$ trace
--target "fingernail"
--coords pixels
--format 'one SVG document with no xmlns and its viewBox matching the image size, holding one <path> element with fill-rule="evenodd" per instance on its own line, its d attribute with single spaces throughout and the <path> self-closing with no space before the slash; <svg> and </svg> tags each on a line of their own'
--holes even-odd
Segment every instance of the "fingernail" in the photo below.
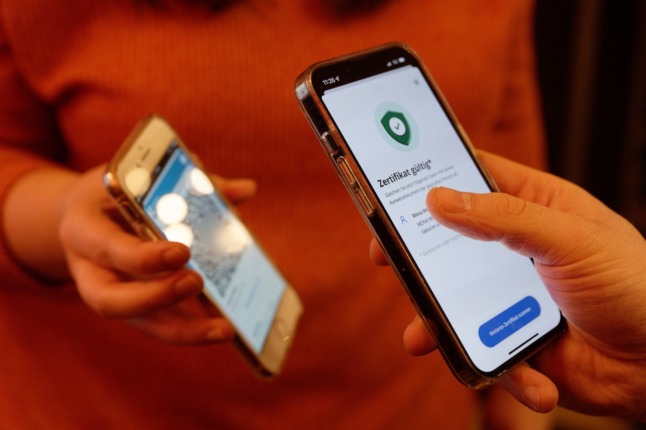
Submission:
<svg viewBox="0 0 646 430">
<path fill-rule="evenodd" d="M 218 328 L 213 328 L 206 333 L 206 337 L 207 341 L 212 341 L 212 342 L 216 341 L 220 341 L 225 339 L 225 337 L 222 331 Z"/>
<path fill-rule="evenodd" d="M 170 266 L 176 266 L 185 264 L 188 260 L 189 256 L 186 251 L 186 250 L 180 247 L 174 246 L 164 251 L 163 255 L 163 259 L 164 263 Z"/>
<path fill-rule="evenodd" d="M 195 293 L 202 290 L 202 283 L 200 278 L 193 274 L 189 274 L 179 279 L 175 284 L 175 290 L 180 294 L 186 294 Z"/>
<path fill-rule="evenodd" d="M 463 193 L 448 188 L 438 187 L 435 192 L 435 198 L 443 210 L 448 213 L 452 213 L 456 214 L 463 213 L 471 209 L 473 205 L 472 197 L 470 193 Z"/>
</svg>

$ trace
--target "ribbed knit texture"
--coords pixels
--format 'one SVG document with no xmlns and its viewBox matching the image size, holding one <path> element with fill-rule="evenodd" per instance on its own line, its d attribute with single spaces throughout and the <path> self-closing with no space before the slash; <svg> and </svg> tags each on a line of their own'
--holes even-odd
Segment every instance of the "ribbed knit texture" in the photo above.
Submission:
<svg viewBox="0 0 646 430">
<path fill-rule="evenodd" d="M 406 41 L 423 57 L 475 145 L 540 167 L 543 148 L 531 47 L 531 2 L 521 1 L 391 1 L 374 13 L 337 21 L 307 0 L 244 1 L 215 14 L 171 0 L 169 13 L 129 0 L 1 0 L 0 9 L 0 202 L 13 182 L 28 171 L 62 156 L 73 169 L 84 170 L 107 161 L 137 121 L 153 111 L 167 118 L 212 171 L 228 177 L 252 177 L 259 182 L 258 196 L 241 208 L 243 217 L 304 299 L 305 317 L 283 375 L 269 383 L 255 379 L 231 346 L 175 347 L 145 337 L 119 321 L 105 321 L 88 310 L 70 288 L 50 288 L 21 271 L 0 242 L 0 428 L 29 429 L 141 428 L 145 429 L 214 428 L 275 429 L 414 428 L 465 429 L 471 420 L 475 395 L 457 383 L 438 355 L 410 358 L 402 348 L 401 332 L 414 313 L 390 269 L 375 267 L 368 257 L 369 234 L 297 106 L 292 92 L 295 76 L 312 62 L 392 40 Z"/>
</svg>

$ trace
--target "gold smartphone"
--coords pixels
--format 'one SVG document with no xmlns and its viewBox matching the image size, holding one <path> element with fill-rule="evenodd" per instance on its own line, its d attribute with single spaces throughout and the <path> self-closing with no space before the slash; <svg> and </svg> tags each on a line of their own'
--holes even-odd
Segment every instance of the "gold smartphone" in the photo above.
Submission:
<svg viewBox="0 0 646 430">
<path fill-rule="evenodd" d="M 425 201 L 428 190 L 439 185 L 465 191 L 484 193 L 495 191 L 495 185 L 477 158 L 466 135 L 420 59 L 409 46 L 393 43 L 368 50 L 315 64 L 300 75 L 295 84 L 296 98 L 325 151 L 365 220 L 382 247 L 421 317 L 436 340 L 446 361 L 461 382 L 475 388 L 487 385 L 518 362 L 525 360 L 553 339 L 566 328 L 565 321 L 540 279 L 530 259 L 517 255 L 498 243 L 476 241 L 462 236 L 440 225 L 428 212 Z"/>
<path fill-rule="evenodd" d="M 191 257 L 188 266 L 204 278 L 204 295 L 235 328 L 237 334 L 235 344 L 259 375 L 270 376 L 279 374 L 293 340 L 302 311 L 302 304 L 295 290 L 274 265 L 211 181 L 199 161 L 187 148 L 167 122 L 157 116 L 152 116 L 139 123 L 108 165 L 104 179 L 107 190 L 115 200 L 124 217 L 141 237 L 152 240 L 169 240 L 183 243 L 191 249 Z"/>
</svg>

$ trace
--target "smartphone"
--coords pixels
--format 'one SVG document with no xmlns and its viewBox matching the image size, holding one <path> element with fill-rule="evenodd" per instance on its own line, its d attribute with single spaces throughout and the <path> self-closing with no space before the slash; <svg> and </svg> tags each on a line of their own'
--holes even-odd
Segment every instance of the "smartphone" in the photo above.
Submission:
<svg viewBox="0 0 646 430">
<path fill-rule="evenodd" d="M 425 205 L 426 195 L 431 188 L 439 185 L 465 191 L 484 193 L 496 191 L 494 183 L 478 160 L 466 135 L 421 60 L 410 47 L 400 43 L 394 43 L 312 65 L 298 77 L 295 86 L 296 97 L 304 113 L 350 195 L 381 246 L 418 312 L 437 342 L 446 362 L 460 381 L 473 388 L 485 387 L 517 363 L 523 361 L 564 331 L 567 324 L 541 281 L 530 259 L 516 254 L 498 243 L 477 241 L 462 236 L 440 225 L 430 214 Z"/>
<path fill-rule="evenodd" d="M 107 167 L 104 179 L 105 185 L 126 220 L 141 237 L 152 240 L 169 240 L 183 243 L 191 249 L 191 256 L 188 266 L 202 276 L 204 281 L 203 297 L 231 322 L 236 331 L 235 344 L 252 366 L 261 376 L 271 376 L 279 374 L 294 337 L 302 310 L 302 304 L 295 290 L 270 260 L 210 179 L 200 162 L 189 150 L 166 121 L 157 116 L 151 116 L 137 125 Z"/>
</svg>

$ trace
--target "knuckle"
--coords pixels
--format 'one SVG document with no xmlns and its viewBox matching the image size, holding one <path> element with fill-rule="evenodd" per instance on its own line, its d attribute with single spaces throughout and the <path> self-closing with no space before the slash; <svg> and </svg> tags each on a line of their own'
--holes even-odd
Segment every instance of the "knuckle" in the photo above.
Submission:
<svg viewBox="0 0 646 430">
<path fill-rule="evenodd" d="M 518 233 L 515 226 L 535 221 L 534 219 L 538 214 L 534 207 L 524 200 L 502 193 L 485 194 L 484 198 L 486 203 L 483 208 L 482 216 L 475 221 L 482 237 L 488 240 L 502 242 L 509 248 L 513 250 L 517 250 L 522 249 L 525 245 L 526 239 L 523 235 Z"/>
<path fill-rule="evenodd" d="M 106 246 L 95 249 L 95 258 L 104 264 L 120 271 L 134 275 L 136 274 L 147 273 L 154 264 L 151 260 L 150 255 L 146 248 L 141 245 L 145 242 L 130 242 L 126 243 L 123 241 L 114 239 L 108 242 Z"/>
<path fill-rule="evenodd" d="M 498 215 L 505 216 L 518 216 L 524 214 L 528 211 L 528 206 L 526 201 L 521 199 L 515 198 L 511 196 L 504 194 L 500 194 L 501 198 L 496 200 L 497 201 L 496 210 Z"/>
<path fill-rule="evenodd" d="M 172 343 L 176 344 L 180 344 L 189 343 L 192 339 L 185 333 L 181 330 L 181 327 L 170 325 L 166 325 L 161 329 L 156 332 L 156 336 L 160 339 Z"/>
<path fill-rule="evenodd" d="M 102 317 L 111 319 L 116 317 L 116 314 L 111 302 L 106 296 L 107 295 L 97 290 L 88 293 L 88 289 L 81 286 L 78 287 L 83 300 L 89 308 Z"/>
</svg>

